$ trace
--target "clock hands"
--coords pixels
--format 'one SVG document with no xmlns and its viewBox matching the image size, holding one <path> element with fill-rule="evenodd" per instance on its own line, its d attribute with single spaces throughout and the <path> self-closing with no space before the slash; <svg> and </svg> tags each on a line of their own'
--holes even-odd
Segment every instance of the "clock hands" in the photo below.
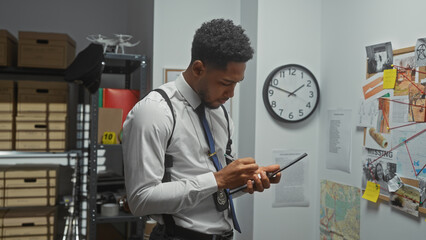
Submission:
<svg viewBox="0 0 426 240">
<path fill-rule="evenodd" d="M 290 95 L 296 96 L 296 95 L 295 93 L 303 87 L 306 85 L 304 84 L 292 92 L 286 90 L 276 86 L 272 85 L 269 85 L 272 87 L 280 90 L 285 92 L 289 94 L 288 97 L 292 96 Z"/>
<path fill-rule="evenodd" d="M 270 86 L 285 92 L 291 94 L 293 94 L 291 92 L 283 89 L 279 87 L 272 85 L 270 85 Z"/>
<path fill-rule="evenodd" d="M 295 93 L 296 92 L 301 89 L 301 88 L 305 86 L 305 84 L 304 84 L 289 94 L 288 97 L 290 97 L 292 95 L 296 96 Z"/>
</svg>

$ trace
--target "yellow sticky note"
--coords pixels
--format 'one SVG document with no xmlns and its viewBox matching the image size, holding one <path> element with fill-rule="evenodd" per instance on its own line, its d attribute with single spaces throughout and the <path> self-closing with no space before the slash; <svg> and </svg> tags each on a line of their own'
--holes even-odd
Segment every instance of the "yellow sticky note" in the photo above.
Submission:
<svg viewBox="0 0 426 240">
<path fill-rule="evenodd" d="M 385 71 L 384 69 L 383 82 L 383 89 L 392 89 L 396 86 L 395 85 L 397 74 L 397 69 L 386 69 Z"/>
<path fill-rule="evenodd" d="M 117 144 L 116 137 L 116 136 L 115 132 L 104 132 L 102 140 L 102 144 Z"/>
<path fill-rule="evenodd" d="M 380 192 L 380 185 L 369 181 L 368 180 L 367 185 L 365 191 L 362 197 L 363 198 L 367 200 L 371 201 L 375 203 L 377 202 Z"/>
</svg>

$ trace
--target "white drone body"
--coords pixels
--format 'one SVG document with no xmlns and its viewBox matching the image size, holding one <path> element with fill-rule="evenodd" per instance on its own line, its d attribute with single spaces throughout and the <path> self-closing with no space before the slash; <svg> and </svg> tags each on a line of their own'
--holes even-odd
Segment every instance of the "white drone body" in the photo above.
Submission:
<svg viewBox="0 0 426 240">
<path fill-rule="evenodd" d="M 88 40 L 95 43 L 103 45 L 103 52 L 105 53 L 107 50 L 108 46 L 113 47 L 115 47 L 115 53 L 118 54 L 120 48 L 121 50 L 121 54 L 124 54 L 124 47 L 133 47 L 139 44 L 141 42 L 140 41 L 133 43 L 128 42 L 129 40 L 133 38 L 133 36 L 124 34 L 114 34 L 116 38 L 116 39 L 104 37 L 106 36 L 99 34 L 92 34 L 87 37 Z"/>
<path fill-rule="evenodd" d="M 89 35 L 86 39 L 87 39 L 92 42 L 103 45 L 103 52 L 105 53 L 108 46 L 116 46 L 118 41 L 115 39 L 106 38 L 106 37 L 100 34 L 94 35 L 96 34 L 91 34 L 93 35 Z"/>
<path fill-rule="evenodd" d="M 118 53 L 118 50 L 121 49 L 121 53 L 124 54 L 124 47 L 133 47 L 139 44 L 141 42 L 139 41 L 135 43 L 126 42 L 133 38 L 134 37 L 130 35 L 120 34 L 115 34 L 116 38 L 117 36 L 117 41 L 116 46 L 115 53 Z"/>
</svg>

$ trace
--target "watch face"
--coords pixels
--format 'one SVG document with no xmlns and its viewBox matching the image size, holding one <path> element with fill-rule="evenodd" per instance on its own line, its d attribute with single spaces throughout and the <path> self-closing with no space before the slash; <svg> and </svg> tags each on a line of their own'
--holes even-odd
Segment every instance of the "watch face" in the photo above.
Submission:
<svg viewBox="0 0 426 240">
<path fill-rule="evenodd" d="M 309 117 L 315 110 L 319 101 L 319 88 L 317 80 L 311 72 L 305 67 L 295 64 L 289 64 L 277 68 L 272 71 L 267 78 L 264 84 L 263 91 L 263 98 L 265 106 L 269 113 L 276 119 L 287 122 L 299 122 Z"/>
</svg>

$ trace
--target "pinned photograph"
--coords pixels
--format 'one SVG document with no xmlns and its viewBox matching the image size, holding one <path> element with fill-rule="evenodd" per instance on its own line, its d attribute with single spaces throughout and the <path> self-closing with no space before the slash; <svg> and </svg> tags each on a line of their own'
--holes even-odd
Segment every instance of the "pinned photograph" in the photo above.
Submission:
<svg viewBox="0 0 426 240">
<path fill-rule="evenodd" d="M 425 102 L 426 104 L 425 97 L 425 93 L 426 89 L 424 85 L 414 83 L 416 84 L 410 84 L 409 87 L 409 115 L 408 113 L 409 118 L 408 121 L 413 122 L 425 122 L 426 115 L 425 112 Z"/>
<path fill-rule="evenodd" d="M 365 189 L 368 181 L 376 183 L 380 185 L 380 195 L 389 196 L 388 185 L 391 179 L 392 179 L 396 176 L 397 168 L 396 160 L 397 158 L 397 151 L 385 151 L 377 149 L 364 148 L 363 153 L 363 164 L 362 162 L 363 170 L 362 185 L 362 189 Z"/>
<path fill-rule="evenodd" d="M 388 98 L 380 98 L 378 99 L 379 103 L 379 109 L 378 124 L 377 129 L 378 129 L 380 133 L 390 133 L 389 119 L 390 109 L 390 102 Z"/>
<path fill-rule="evenodd" d="M 369 46 L 366 47 L 367 57 L 367 72 L 370 74 L 380 72 L 384 71 L 383 70 L 392 68 L 391 66 L 393 63 L 393 55 L 391 42 L 385 42 L 387 43 L 383 43 Z"/>
<path fill-rule="evenodd" d="M 420 196 L 420 189 L 413 187 L 409 185 L 405 185 L 392 194 L 391 192 L 390 198 L 391 206 L 402 211 L 414 216 L 418 217 L 419 215 L 418 208 L 419 210 Z"/>
<path fill-rule="evenodd" d="M 416 65 L 417 67 L 426 66 L 426 38 L 419 38 L 417 41 L 415 49 L 415 55 Z"/>
<path fill-rule="evenodd" d="M 401 96 L 408 95 L 408 87 L 411 81 L 415 81 L 415 71 L 413 71 L 413 67 L 415 66 L 415 56 L 414 52 L 393 56 L 393 61 L 394 65 L 399 67 L 398 69 L 397 78 L 394 90 L 394 96 Z"/>
</svg>

